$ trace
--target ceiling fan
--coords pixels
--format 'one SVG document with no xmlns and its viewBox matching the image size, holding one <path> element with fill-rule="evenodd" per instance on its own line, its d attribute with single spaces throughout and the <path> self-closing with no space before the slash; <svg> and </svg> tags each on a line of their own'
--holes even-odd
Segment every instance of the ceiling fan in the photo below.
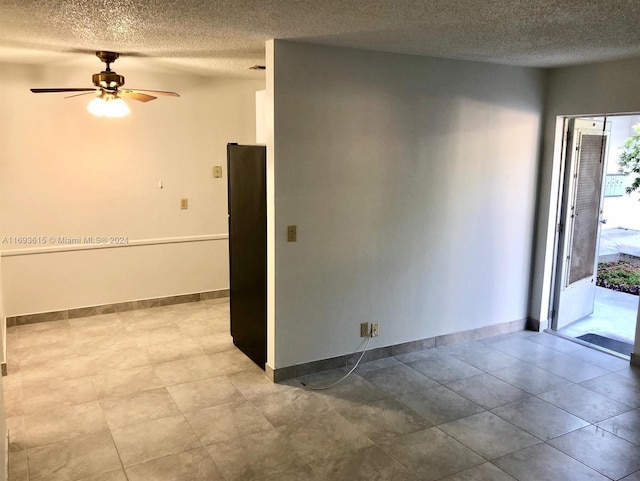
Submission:
<svg viewBox="0 0 640 481">
<path fill-rule="evenodd" d="M 87 110 L 94 115 L 112 117 L 121 117 L 129 114 L 129 108 L 121 98 L 126 98 L 142 102 L 147 102 L 155 99 L 159 96 L 166 96 L 179 97 L 179 93 L 167 91 L 131 89 L 121 89 L 125 82 L 125 77 L 111 70 L 110 65 L 119 57 L 119 53 L 107 51 L 97 51 L 96 56 L 106 64 L 106 69 L 92 76 L 92 80 L 95 87 L 91 88 L 30 88 L 31 92 L 40 93 L 82 92 L 64 98 L 68 98 L 94 93 L 98 94 L 88 105 Z"/>
</svg>

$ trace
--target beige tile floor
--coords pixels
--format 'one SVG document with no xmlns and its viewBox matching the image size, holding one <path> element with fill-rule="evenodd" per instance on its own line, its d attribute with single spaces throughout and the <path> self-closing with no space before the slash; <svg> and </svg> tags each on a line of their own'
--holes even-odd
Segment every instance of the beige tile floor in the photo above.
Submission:
<svg viewBox="0 0 640 481">
<path fill-rule="evenodd" d="M 640 373 L 624 361 L 547 334 L 522 332 L 459 345 L 432 349 L 366 363 L 344 382 L 327 391 L 308 391 L 296 380 L 274 385 L 232 345 L 228 332 L 228 300 L 218 300 L 10 328 L 8 333 L 9 375 L 3 379 L 10 438 L 10 480 L 15 481 L 305 481 L 433 481 L 568 481 L 611 480 L 640 481 Z M 345 372 L 337 370 L 304 377 L 306 383 L 326 385 Z"/>
</svg>

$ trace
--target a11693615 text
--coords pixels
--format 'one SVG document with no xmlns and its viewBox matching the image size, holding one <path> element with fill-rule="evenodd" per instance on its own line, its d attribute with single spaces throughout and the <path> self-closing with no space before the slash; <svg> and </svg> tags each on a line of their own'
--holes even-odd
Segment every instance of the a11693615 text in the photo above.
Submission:
<svg viewBox="0 0 640 481">
<path fill-rule="evenodd" d="M 125 245 L 129 243 L 129 236 L 103 236 L 99 235 L 79 236 L 58 236 L 27 235 L 23 236 L 3 236 L 0 241 L 2 245 L 19 245 L 23 246 L 64 245 Z"/>
</svg>

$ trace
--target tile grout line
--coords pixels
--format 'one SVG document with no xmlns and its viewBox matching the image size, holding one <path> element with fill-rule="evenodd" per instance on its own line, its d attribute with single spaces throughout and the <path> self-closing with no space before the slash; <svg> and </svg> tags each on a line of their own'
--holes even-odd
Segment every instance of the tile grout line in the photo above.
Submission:
<svg viewBox="0 0 640 481">
<path fill-rule="evenodd" d="M 554 405 L 543 399 L 539 397 L 542 394 L 556 390 L 563 389 L 570 386 L 566 386 L 535 394 L 524 391 L 529 395 L 556 408 L 564 412 L 569 415 L 573 416 L 584 421 L 588 423 L 586 426 L 578 427 L 580 428 L 573 429 L 567 432 L 554 437 L 547 440 L 542 440 L 534 434 L 527 431 L 527 430 L 513 424 L 509 421 L 495 414 L 490 410 L 485 411 L 497 416 L 504 421 L 510 424 L 516 428 L 522 430 L 528 434 L 534 437 L 540 441 L 540 443 L 544 444 L 570 457 L 582 465 L 589 469 L 605 476 L 605 474 L 592 468 L 581 461 L 566 453 L 562 451 L 548 443 L 550 441 L 580 430 L 591 427 L 598 427 L 596 423 L 591 422 L 576 415 L 567 411 L 560 407 Z M 618 371 L 611 371 L 607 369 L 602 368 L 610 372 L 580 382 L 582 382 L 584 382 L 601 377 L 606 376 L 613 373 L 615 373 Z M 579 381 L 578 383 L 566 378 L 563 378 L 571 383 L 571 386 L 578 385 L 581 385 Z M 534 365 L 532 366 L 537 367 L 550 374 L 557 376 L 562 377 L 545 369 Z M 603 428 L 600 428 L 608 432 L 612 435 L 622 440 L 626 440 L 618 436 Z M 512 385 L 512 384 L 498 378 L 496 378 L 518 389 L 523 390 L 516 386 Z M 596 394 L 600 394 L 588 388 L 580 386 Z M 620 413 L 612 416 L 606 419 L 610 419 L 624 413 Z M 466 446 L 466 444 L 454 437 L 457 441 Z M 506 406 L 520 401 L 515 401 L 512 403 L 508 403 L 503 406 Z M 634 408 L 630 407 L 630 410 L 624 412 L 626 413 L 634 410 Z M 491 375 L 491 372 L 483 371 L 487 374 Z M 604 396 L 615 401 L 617 400 L 608 397 L 610 396 Z M 592 364 L 587 362 L 587 364 L 590 364 L 596 367 L 600 367 Z M 505 352 L 503 353 L 507 355 L 511 355 L 509 353 Z M 463 395 L 465 394 L 459 394 L 467 399 L 469 399 Z M 508 453 L 504 456 L 506 456 L 514 453 Z M 597 422 L 607 421 L 605 419 Z M 542 344 L 539 344 L 545 347 L 549 347 Z M 514 452 L 522 451 L 523 449 Z M 472 415 L 465 417 L 470 417 L 474 415 Z M 458 419 L 464 419 L 463 417 Z M 469 449 L 473 449 L 467 446 Z M 465 361 L 460 360 L 464 363 Z M 473 402 L 470 398 L 469 400 Z M 497 409 L 497 407 L 492 409 Z M 635 444 L 634 442 L 630 444 Z M 528 448 L 523 448 L 524 450 Z M 487 460 L 490 462 L 492 460 Z M 632 472 L 628 474 L 633 474 Z M 533 342 L 535 341 L 530 341 Z M 560 351 L 555 351 L 558 352 Z M 491 376 L 494 377 L 496 376 Z M 447 423 L 442 423 L 445 424 Z M 444 433 L 447 434 L 449 433 Z"/>
<path fill-rule="evenodd" d="M 558 438 L 571 433 L 591 426 L 595 426 L 595 423 L 591 423 L 590 421 L 582 419 L 580 417 L 568 412 L 561 408 L 553 405 L 554 404 L 549 403 L 543 399 L 539 398 L 539 394 L 544 394 L 544 392 L 540 393 L 536 394 L 530 393 L 521 389 L 521 388 L 499 378 L 493 377 L 512 386 L 513 387 L 520 390 L 524 392 L 528 395 L 540 400 L 541 401 L 549 404 L 554 407 L 555 407 L 572 416 L 574 416 L 588 423 L 589 425 L 578 428 L 572 430 L 545 441 L 541 439 L 537 436 L 535 434 L 531 433 L 525 429 L 515 425 L 509 421 L 495 414 L 490 410 L 486 409 L 482 406 L 480 406 L 484 411 L 482 412 L 488 412 L 498 417 L 502 420 L 513 426 L 515 428 L 521 430 L 526 433 L 532 436 L 540 442 L 535 444 L 545 444 L 555 449 L 558 449 L 553 446 L 547 443 L 547 441 Z M 485 459 L 481 454 L 477 452 L 460 440 L 453 436 L 445 432 L 440 429 L 440 431 L 456 440 L 456 441 L 460 443 Z M 584 466 L 597 472 L 597 471 L 578 460 L 572 457 L 574 459 L 578 462 Z M 460 395 L 471 402 L 475 402 L 462 394 L 456 393 Z M 528 448 L 523 448 L 520 450 L 515 451 L 512 453 L 508 453 L 503 456 L 506 456 Z M 518 400 L 513 402 L 504 404 L 503 406 L 507 406 L 511 404 L 519 402 Z M 572 385 L 578 385 L 580 384 L 567 379 Z M 462 419 L 470 417 L 480 413 L 469 415 L 458 419 Z M 475 367 L 465 361 L 458 359 L 458 360 L 473 367 Z M 552 373 L 545 370 L 541 368 L 539 368 L 550 374 L 557 376 L 557 374 Z M 485 374 L 491 375 L 491 373 L 487 371 L 481 370 Z M 434 427 L 439 428 L 440 424 L 434 426 Z M 492 409 L 496 409 L 502 406 L 498 406 Z M 448 388 L 447 385 L 441 385 L 443 386 Z M 487 462 L 492 462 L 491 460 L 487 460 Z M 509 353 L 505 353 L 503 354 L 510 355 Z M 406 362 L 405 365 L 409 365 Z M 446 422 L 441 424 L 447 424 Z M 563 454 L 567 454 L 564 451 Z M 450 357 L 455 357 L 454 355 Z M 462 379 L 467 379 L 466 377 Z M 562 389 L 561 387 L 557 389 Z M 452 420 L 448 422 L 453 422 Z M 552 389 L 552 391 L 556 389 Z M 544 391 L 549 392 L 551 391 Z M 561 452 L 563 451 L 558 450 Z M 609 375 L 605 374 L 603 375 Z M 399 361 L 402 362 L 404 361 Z M 538 366 L 533 366 L 536 367 Z M 474 376 L 469 376 L 472 377 Z M 630 411 L 625 411 L 628 412 Z M 611 416 L 614 417 L 616 416 Z"/>
<path fill-rule="evenodd" d="M 97 396 L 96 392 L 94 379 L 92 379 L 92 376 L 88 376 L 88 378 L 91 383 L 92 389 L 94 390 L 94 394 L 96 394 L 96 398 L 100 397 L 98 396 Z M 111 438 L 113 441 L 113 434 L 109 428 L 107 427 L 109 430 L 111 434 Z M 121 458 L 119 458 L 121 466 L 123 467 L 123 466 Z M 25 457 L 27 453 L 26 449 L 25 448 Z M 98 406 L 99 404 L 102 409 L 102 407 L 98 402 Z M 104 416 L 104 412 L 102 411 L 103 412 L 103 416 Z"/>
<path fill-rule="evenodd" d="M 487 374 L 491 376 L 496 379 L 498 379 L 502 382 L 522 391 L 521 389 L 516 386 L 514 386 L 508 382 L 495 377 L 490 373 L 493 371 L 486 371 L 483 369 L 478 368 L 467 362 L 461 359 L 459 359 L 454 356 L 445 352 L 447 356 L 457 360 L 458 361 L 475 368 L 481 372 L 476 375 Z M 224 375 L 235 388 L 240 392 L 241 396 L 253 406 L 258 412 L 262 413 L 253 402 L 249 399 L 245 393 L 241 391 L 238 387 L 229 377 L 232 374 L 225 372 Z M 379 448 L 381 447 L 377 443 L 358 428 L 358 426 L 354 424 L 347 420 L 347 423 L 357 432 L 371 441 L 371 443 Z M 432 380 L 436 385 L 432 387 L 442 386 L 447 389 L 451 390 L 447 384 L 442 384 L 423 374 L 416 370 L 411 366 L 403 362 L 398 360 L 401 364 L 414 370 L 427 378 Z M 459 443 L 469 449 L 473 452 L 477 452 L 470 448 L 464 443 L 453 436 L 443 431 L 440 426 L 447 423 L 442 423 L 439 425 L 435 425 L 430 427 L 435 427 L 441 432 L 445 435 L 450 437 L 454 439 Z M 565 410 L 548 402 L 543 399 L 539 397 L 542 393 L 535 394 L 527 393 L 527 394 L 534 398 L 538 399 L 542 402 L 548 403 L 549 405 L 553 406 L 562 411 L 566 411 Z M 384 398 L 387 399 L 392 399 L 401 402 L 397 399 L 396 395 L 390 394 L 383 390 Z M 471 402 L 475 402 L 463 394 L 457 393 L 456 394 Z M 337 415 L 344 419 L 344 417 L 332 407 L 330 406 L 328 409 L 337 413 Z M 547 372 L 551 375 L 557 376 L 556 374 L 549 372 L 544 369 L 537 366 L 533 366 L 543 371 Z M 204 448 L 206 451 L 206 447 L 202 443 L 197 435 L 196 436 L 200 445 L 200 448 Z M 577 429 L 564 434 L 559 435 L 555 438 L 550 439 L 555 439 L 558 437 L 560 437 L 583 428 L 577 428 Z M 491 413 L 491 410 L 485 408 L 481 406 L 479 407 L 483 408 L 481 412 L 487 412 Z M 550 445 L 545 441 L 541 441 L 541 443 L 546 445 L 554 449 L 558 449 Z M 579 383 L 576 383 L 570 380 L 568 380 L 571 386 L 575 385 L 579 385 Z M 277 430 L 277 429 L 267 418 L 267 421 L 271 427 Z M 124 471 L 124 467 L 122 463 L 120 456 L 119 450 L 117 450 L 120 462 Z M 149 363 L 149 365 L 155 373 L 155 367 L 154 369 L 155 364 Z M 588 424 L 588 426 L 593 426 L 597 423 L 592 423 L 585 420 Z M 385 452 L 388 456 L 396 462 L 398 461 L 389 454 Z M 109 428 L 111 435 L 112 440 L 115 446 L 115 441 L 113 438 L 113 434 Z M 93 386 L 95 390 L 95 384 L 93 379 L 91 379 L 92 386 Z M 306 419 L 302 419 L 299 421 L 294 422 L 304 422 Z M 182 413 L 182 417 L 186 419 L 185 413 Z M 530 433 L 527 433 L 532 435 L 535 439 L 540 439 Z M 585 466 L 581 461 L 575 460 L 582 465 Z M 478 453 L 477 454 L 486 460 L 486 458 Z M 579 418 L 580 417 L 567 412 L 567 413 Z M 466 416 L 457 419 L 463 419 L 470 416 Z M 210 355 L 207 351 L 205 354 L 209 357 Z M 521 429 L 525 432 L 528 432 L 522 428 L 514 427 Z M 424 420 L 418 413 L 415 414 Z M 193 431 L 193 427 L 187 422 Z M 408 407 L 406 408 L 414 412 L 414 411 Z M 505 355 L 510 356 L 508 353 L 504 353 Z M 310 467 L 309 465 L 305 463 L 305 466 Z M 508 420 L 503 420 L 510 424 Z M 523 362 L 522 360 L 518 359 L 519 362 Z M 486 461 L 493 464 L 490 460 Z M 178 321 L 172 321 L 174 324 Z M 496 350 L 497 353 L 502 351 Z M 613 372 L 609 371 L 609 375 Z M 210 458 L 212 457 L 208 454 L 208 457 Z M 413 474 L 413 471 L 409 470 L 412 474 Z M 360 373 L 357 374 L 362 377 Z M 118 372 L 116 371 L 109 371 L 112 372 Z M 385 369 L 384 367 L 379 369 Z M 473 375 L 468 377 L 474 377 Z M 550 392 L 549 390 L 544 392 Z M 629 409 L 633 411 L 633 408 Z M 160 459 L 161 457 L 154 459 Z M 214 462 L 214 465 L 218 466 Z M 125 477 L 126 475 L 126 469 L 125 471 Z M 607 375 L 606 373 L 602 376 Z M 462 379 L 467 379 L 466 377 Z M 173 396 L 170 397 L 173 399 Z M 210 460 L 213 462 L 213 459 Z M 378 389 L 381 389 L 379 388 L 375 387 Z M 557 450 L 561 452 L 563 451 Z M 592 468 L 588 468 L 592 470 Z M 454 382 L 456 381 L 451 381 Z M 589 388 L 584 388 L 587 389 Z M 591 391 L 594 392 L 596 391 Z M 174 401 L 175 403 L 175 398 Z M 511 403 L 506 403 L 509 404 Z M 431 428 L 426 428 L 429 429 Z M 410 434 L 412 433 L 407 433 Z M 527 448 L 522 448 L 525 449 Z M 565 454 L 567 453 L 562 453 Z M 208 449 L 207 452 L 208 453 Z"/>
<path fill-rule="evenodd" d="M 128 476 L 118 447 L 113 436 L 113 433 L 110 426 L 108 430 L 108 431 L 115 450 L 116 450 L 117 455 L 120 462 L 121 468 L 124 474 L 126 479 L 128 480 Z M 102 410 L 102 405 L 101 408 Z"/>
</svg>

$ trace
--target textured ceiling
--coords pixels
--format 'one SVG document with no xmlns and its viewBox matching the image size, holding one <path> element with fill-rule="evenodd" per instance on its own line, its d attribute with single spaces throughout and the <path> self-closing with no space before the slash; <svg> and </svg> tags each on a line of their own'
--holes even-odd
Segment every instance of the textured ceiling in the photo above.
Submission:
<svg viewBox="0 0 640 481">
<path fill-rule="evenodd" d="M 82 53 L 98 50 L 113 50 L 139 57 L 150 64 L 179 71 L 249 77 L 259 77 L 262 73 L 246 70 L 251 64 L 264 63 L 264 41 L 271 38 L 290 39 L 330 45 L 528 66 L 547 67 L 640 56 L 640 1 L 633 0 L 320 0 L 0 0 L 0 61 L 39 63 L 72 62 Z"/>
</svg>

